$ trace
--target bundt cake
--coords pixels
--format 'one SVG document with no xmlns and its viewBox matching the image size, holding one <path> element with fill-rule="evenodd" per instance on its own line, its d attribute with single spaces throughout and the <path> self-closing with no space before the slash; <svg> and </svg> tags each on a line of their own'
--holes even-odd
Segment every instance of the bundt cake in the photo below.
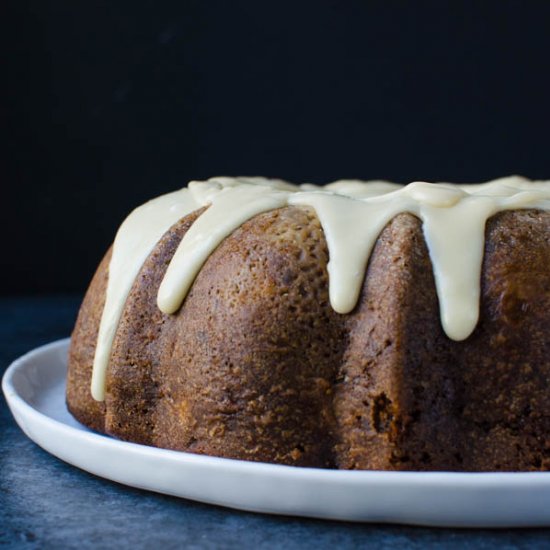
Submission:
<svg viewBox="0 0 550 550">
<path fill-rule="evenodd" d="M 340 181 L 321 187 L 257 178 L 212 178 L 151 201 L 133 211 L 120 228 L 113 246 L 100 264 L 83 302 L 71 339 L 66 400 L 71 414 L 90 428 L 128 441 L 194 453 L 291 465 L 351 469 L 485 471 L 550 470 L 550 183 L 511 177 L 473 185 Z"/>
</svg>

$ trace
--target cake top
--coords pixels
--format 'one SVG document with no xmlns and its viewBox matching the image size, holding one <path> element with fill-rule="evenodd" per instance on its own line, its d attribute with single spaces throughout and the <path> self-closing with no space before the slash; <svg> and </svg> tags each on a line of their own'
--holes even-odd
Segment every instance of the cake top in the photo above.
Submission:
<svg viewBox="0 0 550 550">
<path fill-rule="evenodd" d="M 181 218 L 203 207 L 208 206 L 187 231 L 170 263 L 158 292 L 158 307 L 166 314 L 175 313 L 180 307 L 201 267 L 218 245 L 237 228 L 256 215 L 286 206 L 310 207 L 316 211 L 326 237 L 329 254 L 329 301 L 336 312 L 344 314 L 352 311 L 359 297 L 372 248 L 385 225 L 399 213 L 407 212 L 420 217 L 433 268 L 443 330 L 453 340 L 463 340 L 473 332 L 479 317 L 480 278 L 484 247 L 485 224 L 488 218 L 500 211 L 530 208 L 550 210 L 550 181 L 528 181 L 518 175 L 479 184 L 464 184 L 413 182 L 405 186 L 383 181 L 342 180 L 320 187 L 309 184 L 295 185 L 278 179 L 217 177 L 201 182 L 193 181 L 185 188 L 149 201 L 132 212 L 121 226 L 115 239 L 110 265 L 106 301 L 100 326 L 92 379 L 92 395 L 98 401 L 104 400 L 105 375 L 114 337 L 126 299 L 142 265 L 164 233 Z"/>
</svg>

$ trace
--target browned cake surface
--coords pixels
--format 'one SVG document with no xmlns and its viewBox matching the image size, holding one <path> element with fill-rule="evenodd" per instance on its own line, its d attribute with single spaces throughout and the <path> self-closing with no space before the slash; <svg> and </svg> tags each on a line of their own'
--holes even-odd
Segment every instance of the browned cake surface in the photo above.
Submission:
<svg viewBox="0 0 550 550">
<path fill-rule="evenodd" d="M 550 212 L 517 211 L 498 214 L 488 225 L 483 278 L 482 323 L 464 346 L 456 346 L 462 375 L 460 412 L 464 467 L 469 470 L 550 470 Z"/>
<path fill-rule="evenodd" d="M 156 306 L 157 291 L 169 261 L 197 213 L 173 225 L 144 264 L 128 298 L 116 336 L 108 372 L 106 404 L 95 403 L 90 394 L 91 368 L 106 286 L 109 254 L 102 262 L 86 296 L 73 335 L 70 354 L 67 400 L 70 410 L 82 423 L 120 438 L 161 447 L 226 457 L 325 467 L 403 470 L 550 470 L 550 340 L 547 333 L 550 311 L 550 214 L 527 210 L 502 213 L 488 221 L 480 320 L 475 333 L 465 342 L 451 342 L 442 331 L 430 260 L 417 217 L 399 214 L 381 233 L 371 258 L 359 303 L 350 315 L 338 315 L 328 303 L 327 247 L 319 221 L 311 209 L 288 207 L 254 217 L 225 240 L 204 265 L 181 309 L 174 315 L 164 315 Z"/>
<path fill-rule="evenodd" d="M 100 318 L 104 307 L 108 276 L 108 270 L 112 249 L 110 249 L 101 262 L 92 280 L 80 309 L 75 327 L 72 334 L 68 360 L 67 389 L 67 404 L 70 411 L 79 421 L 97 431 L 104 432 L 105 404 L 94 400 L 91 394 L 91 379 Z"/>
</svg>

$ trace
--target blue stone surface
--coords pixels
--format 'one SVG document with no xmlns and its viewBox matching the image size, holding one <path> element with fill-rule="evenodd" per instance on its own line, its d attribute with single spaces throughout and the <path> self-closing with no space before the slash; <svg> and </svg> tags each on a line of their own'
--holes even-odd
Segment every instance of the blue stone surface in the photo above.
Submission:
<svg viewBox="0 0 550 550">
<path fill-rule="evenodd" d="M 433 548 L 500 549 L 550 548 L 550 529 L 469 530 L 420 528 L 401 526 L 358 524 L 273 516 L 240 512 L 137 490 L 93 476 L 60 461 L 39 448 L 26 437 L 16 425 L 2 397 L 0 404 L 0 546 L 8 548 L 156 548 L 316 548 L 345 548 L 370 547 L 380 549 L 429 549 Z M 69 335 L 75 319 L 80 300 L 79 296 L 0 298 L 0 369 L 2 373 L 12 360 L 35 347 Z"/>
</svg>

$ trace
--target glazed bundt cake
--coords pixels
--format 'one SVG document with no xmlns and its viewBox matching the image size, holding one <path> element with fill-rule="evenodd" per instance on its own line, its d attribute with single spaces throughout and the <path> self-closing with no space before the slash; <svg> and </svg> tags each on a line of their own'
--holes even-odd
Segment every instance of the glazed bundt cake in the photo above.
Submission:
<svg viewBox="0 0 550 550">
<path fill-rule="evenodd" d="M 100 264 L 81 307 L 70 346 L 67 394 L 68 409 L 79 421 L 97 431 L 137 443 L 216 456 L 293 465 L 351 469 L 493 471 L 550 470 L 550 183 L 512 177 L 474 185 L 341 181 L 322 187 L 255 178 L 214 178 L 155 199 L 136 209 L 120 227 L 113 246 Z"/>
</svg>

